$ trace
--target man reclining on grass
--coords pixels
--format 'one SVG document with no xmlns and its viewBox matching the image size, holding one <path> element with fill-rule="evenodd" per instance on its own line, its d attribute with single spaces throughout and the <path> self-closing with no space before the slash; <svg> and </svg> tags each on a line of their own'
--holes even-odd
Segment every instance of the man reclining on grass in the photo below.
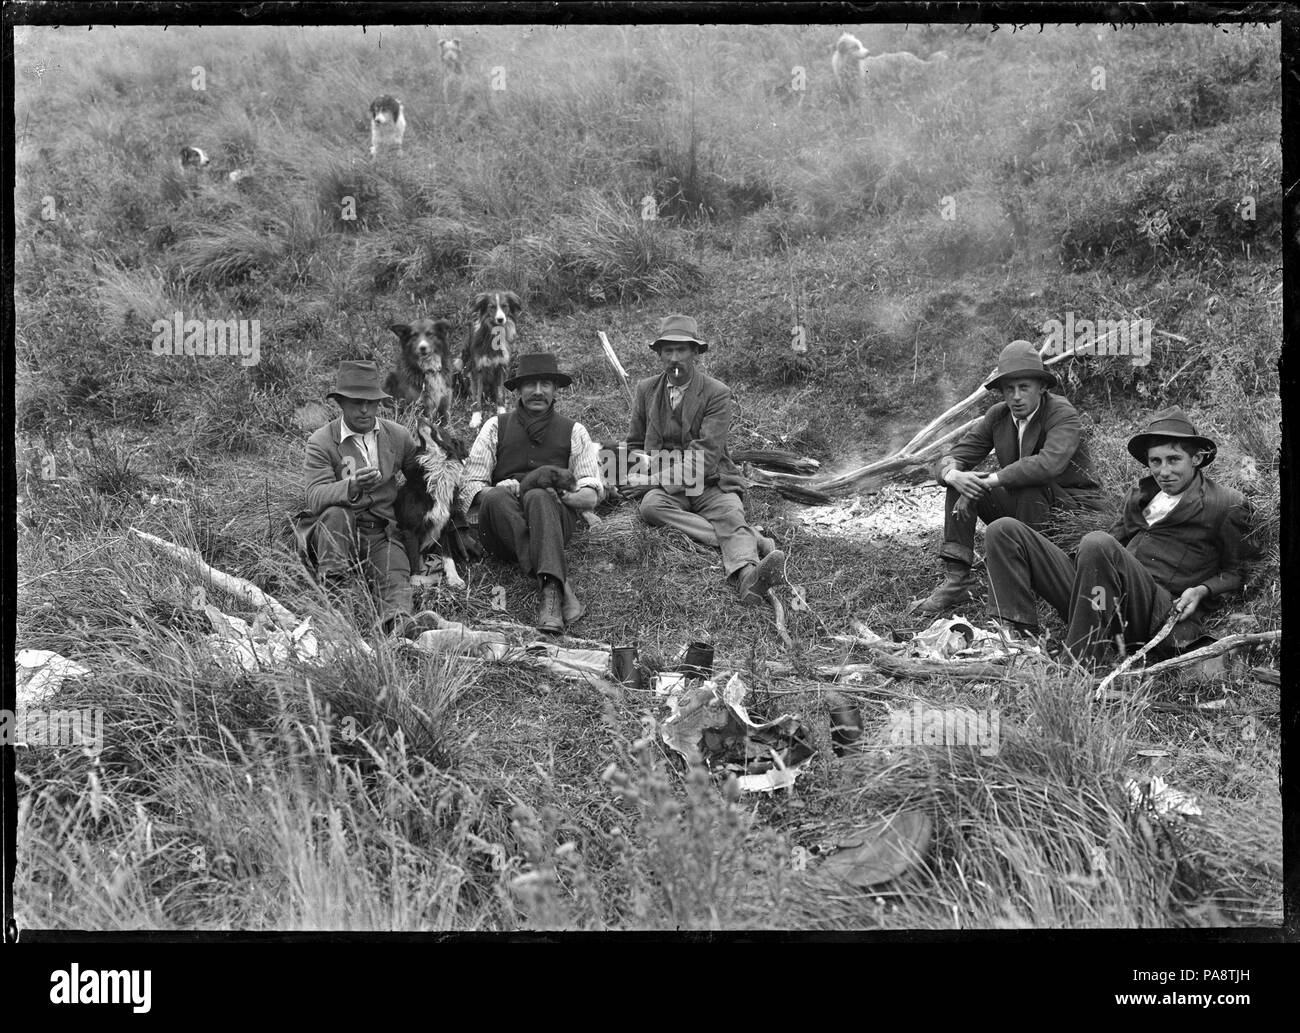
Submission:
<svg viewBox="0 0 1300 1033">
<path fill-rule="evenodd" d="M 1002 517 L 1013 517 L 1036 530 L 1047 524 L 1050 508 L 1100 509 L 1099 488 L 1086 447 L 1081 441 L 1081 422 L 1077 410 L 1065 398 L 1048 390 L 1060 386 L 1029 341 L 1012 341 L 1000 354 L 997 375 L 983 386 L 1001 392 L 1003 398 L 937 462 L 934 473 L 940 484 L 946 485 L 944 541 L 939 553 L 946 570 L 945 581 L 912 609 L 917 614 L 936 614 L 971 600 L 978 584 L 971 570 L 977 517 L 987 525 Z M 969 472 L 987 458 L 993 450 L 1002 468 L 992 473 Z"/>
<path fill-rule="evenodd" d="M 1128 441 L 1128 452 L 1151 472 L 1129 491 L 1120 513 L 1108 532 L 1092 531 L 1081 539 L 1076 561 L 1024 522 L 1006 516 L 993 522 L 986 530 L 991 615 L 1019 634 L 1038 634 L 1035 594 L 1050 603 L 1067 624 L 1065 647 L 1076 659 L 1099 662 L 1119 634 L 1131 650 L 1155 636 L 1174 610 L 1181 616 L 1173 634 L 1150 652 L 1153 659 L 1167 658 L 1202 635 L 1199 618 L 1210 601 L 1242 588 L 1250 561 L 1258 556 L 1258 547 L 1250 541 L 1253 511 L 1242 493 L 1211 481 L 1203 471 L 1216 457 L 1217 445 L 1198 433 L 1180 408 L 1158 412 L 1144 431 Z"/>
<path fill-rule="evenodd" d="M 730 388 L 695 368 L 698 359 L 709 347 L 699 340 L 695 318 L 673 314 L 662 321 L 659 334 L 650 347 L 657 352 L 665 372 L 639 381 L 636 388 L 627 443 L 629 459 L 638 458 L 653 472 L 628 478 L 650 488 L 640 501 L 639 514 L 649 525 L 674 527 L 702 544 L 721 547 L 725 574 L 734 583 L 743 604 L 765 603 L 766 588 L 783 581 L 785 557 L 773 540 L 757 533 L 748 523 L 742 497 L 747 483 L 727 453 L 727 437 L 731 420 Z"/>
</svg>

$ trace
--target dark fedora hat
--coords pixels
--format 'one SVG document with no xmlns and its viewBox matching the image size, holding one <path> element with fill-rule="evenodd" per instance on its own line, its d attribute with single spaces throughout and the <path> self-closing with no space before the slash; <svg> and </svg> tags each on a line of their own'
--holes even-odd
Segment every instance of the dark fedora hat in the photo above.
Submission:
<svg viewBox="0 0 1300 1033">
<path fill-rule="evenodd" d="M 353 399 L 381 401 L 392 397 L 381 388 L 379 373 L 376 363 L 372 361 L 346 361 L 339 362 L 335 386 L 327 393 L 326 398 L 343 397 Z"/>
<path fill-rule="evenodd" d="M 1048 387 L 1059 387 L 1059 383 L 1053 374 L 1046 369 L 1037 349 L 1030 341 L 1016 340 L 1004 347 L 999 356 L 997 374 L 984 384 L 985 389 L 997 389 L 1004 380 L 1019 377 L 1036 377 L 1044 381 Z"/>
<path fill-rule="evenodd" d="M 549 380 L 558 387 L 568 387 L 572 382 L 571 376 L 559 371 L 555 354 L 551 352 L 537 352 L 520 355 L 515 374 L 503 383 L 508 390 L 514 390 L 521 382 L 532 379 Z"/>
<path fill-rule="evenodd" d="M 1181 408 L 1171 407 L 1156 413 L 1143 431 L 1129 439 L 1127 448 L 1133 457 L 1145 466 L 1148 462 L 1147 453 L 1153 442 L 1158 439 L 1176 439 L 1185 442 L 1194 451 L 1204 451 L 1201 467 L 1209 466 L 1217 454 L 1217 444 L 1210 439 L 1197 433 L 1195 428 Z"/>
<path fill-rule="evenodd" d="M 699 340 L 696 320 L 689 316 L 676 314 L 665 317 L 661 322 L 658 336 L 650 347 L 657 351 L 663 343 L 694 343 L 701 354 L 708 350 L 708 344 Z"/>
</svg>

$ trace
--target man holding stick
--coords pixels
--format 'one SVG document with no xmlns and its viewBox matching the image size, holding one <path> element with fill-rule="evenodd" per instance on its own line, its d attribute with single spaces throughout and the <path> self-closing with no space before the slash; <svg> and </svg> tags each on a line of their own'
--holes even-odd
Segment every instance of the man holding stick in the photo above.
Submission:
<svg viewBox="0 0 1300 1033">
<path fill-rule="evenodd" d="M 1048 601 L 1068 624 L 1064 646 L 1077 658 L 1100 661 L 1106 648 L 1120 634 L 1128 647 L 1137 647 L 1158 635 L 1169 616 L 1178 615 L 1171 637 L 1150 650 L 1151 659 L 1166 657 L 1201 636 L 1199 617 L 1208 602 L 1244 586 L 1249 562 L 1259 554 L 1251 540 L 1252 512 L 1248 501 L 1236 490 L 1217 484 L 1203 474 L 1218 453 L 1216 443 L 1200 434 L 1181 410 L 1173 407 L 1155 415 L 1145 430 L 1129 439 L 1128 452 L 1150 472 L 1128 492 L 1120 514 L 1107 532 L 1094 531 L 1081 539 L 1076 562 L 1039 533 L 1015 518 L 996 519 L 986 530 L 991 614 L 1015 632 L 1037 634 L 1035 594 Z"/>
<path fill-rule="evenodd" d="M 939 483 L 946 486 L 944 542 L 939 552 L 947 573 L 944 582 L 912 609 L 915 614 L 935 614 L 972 600 L 977 583 L 971 571 L 977 517 L 987 525 L 1003 517 L 1013 517 L 1030 528 L 1043 528 L 1053 507 L 1069 509 L 1100 509 L 1099 485 L 1092 472 L 1091 459 L 1081 437 L 1080 413 L 1063 397 L 1050 391 L 1060 385 L 1029 341 L 1017 340 L 1006 346 L 1000 354 L 996 375 L 983 386 L 990 390 L 999 390 L 1004 397 L 937 462 L 934 473 Z M 993 451 L 1001 468 L 993 473 L 972 472 Z"/>
</svg>

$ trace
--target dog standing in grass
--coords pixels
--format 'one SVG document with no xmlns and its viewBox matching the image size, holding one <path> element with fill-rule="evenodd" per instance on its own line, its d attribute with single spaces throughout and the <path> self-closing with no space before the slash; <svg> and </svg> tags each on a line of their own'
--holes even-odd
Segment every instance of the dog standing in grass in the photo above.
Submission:
<svg viewBox="0 0 1300 1033">
<path fill-rule="evenodd" d="M 372 157 L 377 156 L 380 150 L 394 150 L 400 154 L 407 125 L 402 101 L 390 95 L 382 95 L 370 103 L 371 139 L 370 153 Z"/>
<path fill-rule="evenodd" d="M 408 324 L 393 324 L 389 328 L 398 338 L 395 368 L 387 375 L 383 389 L 394 398 L 399 406 L 420 405 L 427 419 L 445 426 L 449 419 L 454 378 L 462 369 L 461 359 L 452 355 L 451 333 L 452 325 L 448 320 L 424 318 Z"/>
<path fill-rule="evenodd" d="M 513 291 L 480 292 L 472 305 L 473 323 L 460 362 L 470 379 L 470 403 L 475 410 L 469 426 L 477 428 L 482 422 L 484 400 L 495 406 L 495 412 L 504 412 L 505 384 L 511 357 L 511 347 L 517 335 L 516 319 L 522 310 L 522 302 Z"/>
</svg>

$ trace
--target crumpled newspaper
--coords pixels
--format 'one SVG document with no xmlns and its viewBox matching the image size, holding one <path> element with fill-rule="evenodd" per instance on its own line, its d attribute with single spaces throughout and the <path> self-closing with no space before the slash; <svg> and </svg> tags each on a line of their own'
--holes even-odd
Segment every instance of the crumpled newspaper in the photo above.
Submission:
<svg viewBox="0 0 1300 1033">
<path fill-rule="evenodd" d="M 203 609 L 215 630 L 206 637 L 214 656 L 223 666 L 237 666 L 249 672 L 265 667 L 282 666 L 290 662 L 323 663 L 332 658 L 338 651 L 332 647 L 322 648 L 309 616 L 291 630 L 280 627 L 264 614 L 258 613 L 251 625 L 242 619 L 225 614 L 210 603 Z"/>
<path fill-rule="evenodd" d="M 1204 813 L 1197 803 L 1195 795 L 1171 787 L 1158 775 L 1153 775 L 1148 778 L 1135 779 L 1131 778 L 1124 782 L 1131 806 L 1138 808 L 1150 808 L 1160 817 L 1179 816 L 1200 816 Z"/>
<path fill-rule="evenodd" d="M 16 654 L 16 706 L 20 708 L 37 706 L 60 689 L 65 681 L 88 677 L 93 671 L 51 650 L 23 649 Z"/>
<path fill-rule="evenodd" d="M 684 689 L 667 699 L 671 714 L 659 727 L 663 741 L 693 765 L 702 764 L 736 773 L 741 791 L 771 791 L 792 786 L 813 751 L 803 735 L 799 719 L 786 713 L 771 721 L 755 724 L 742 702 L 749 691 L 738 675 L 733 674 L 724 687 L 720 688 L 715 681 L 706 681 L 693 689 Z"/>
</svg>

